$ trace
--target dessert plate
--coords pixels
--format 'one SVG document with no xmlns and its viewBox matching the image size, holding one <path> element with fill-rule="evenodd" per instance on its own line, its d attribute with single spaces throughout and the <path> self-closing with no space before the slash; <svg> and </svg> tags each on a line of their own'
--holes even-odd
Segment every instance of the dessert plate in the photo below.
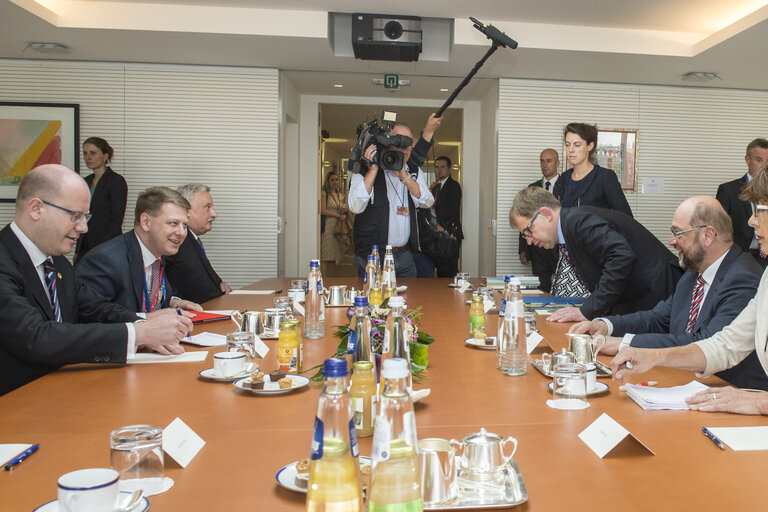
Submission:
<svg viewBox="0 0 768 512">
<path fill-rule="evenodd" d="M 492 336 L 488 336 L 485 340 L 492 340 L 492 344 L 486 344 L 483 340 L 478 340 L 474 337 L 468 338 L 464 340 L 467 345 L 480 349 L 489 350 L 496 350 L 496 337 Z"/>
<path fill-rule="evenodd" d="M 234 386 L 239 389 L 259 395 L 279 395 L 286 394 L 309 385 L 311 379 L 302 375 L 287 375 L 286 377 L 292 379 L 292 388 L 281 389 L 277 383 L 273 383 L 265 379 L 264 389 L 252 389 L 244 385 L 251 382 L 251 377 L 241 379 L 234 381 Z"/>
<path fill-rule="evenodd" d="M 64 508 L 59 506 L 58 500 L 53 500 L 33 510 L 33 512 L 63 512 Z M 129 512 L 146 512 L 150 507 L 148 499 L 143 496 Z M 118 504 L 132 493 L 124 492 L 120 492 L 120 497 L 118 501 Z"/>
<path fill-rule="evenodd" d="M 221 382 L 233 382 L 236 380 L 241 379 L 254 371 L 259 368 L 255 368 L 251 370 L 245 371 L 235 376 L 231 377 L 222 377 L 216 376 L 214 368 L 210 368 L 208 369 L 202 370 L 198 373 L 201 377 L 206 379 Z"/>
<path fill-rule="evenodd" d="M 306 485 L 306 481 L 304 481 L 304 487 L 298 484 L 304 479 L 297 479 L 298 471 L 297 473 L 296 466 L 299 461 L 296 461 L 283 467 L 277 472 L 275 477 L 278 484 L 283 487 L 292 491 L 303 493 L 307 493 Z M 370 466 L 371 462 L 370 457 L 363 456 L 359 456 L 358 460 L 361 468 L 366 466 Z"/>
</svg>

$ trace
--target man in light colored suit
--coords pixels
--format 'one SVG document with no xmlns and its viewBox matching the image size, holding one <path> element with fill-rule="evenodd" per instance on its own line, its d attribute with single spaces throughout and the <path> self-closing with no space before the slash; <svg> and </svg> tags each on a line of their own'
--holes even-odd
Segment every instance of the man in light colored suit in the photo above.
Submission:
<svg viewBox="0 0 768 512">
<path fill-rule="evenodd" d="M 731 220 L 717 200 L 708 196 L 696 196 L 686 200 L 678 207 L 673 216 L 669 243 L 678 253 L 680 264 L 686 271 L 676 286 L 674 294 L 657 304 L 653 309 L 622 315 L 609 316 L 579 323 L 571 327 L 570 332 L 608 335 L 606 346 L 600 352 L 613 355 L 626 346 L 653 348 L 681 346 L 712 336 L 732 321 L 755 295 L 762 270 L 750 255 L 734 245 Z M 719 377 L 739 387 L 768 389 L 768 380 L 757 359 L 757 355 L 753 353 L 736 367 L 718 373 Z"/>
</svg>

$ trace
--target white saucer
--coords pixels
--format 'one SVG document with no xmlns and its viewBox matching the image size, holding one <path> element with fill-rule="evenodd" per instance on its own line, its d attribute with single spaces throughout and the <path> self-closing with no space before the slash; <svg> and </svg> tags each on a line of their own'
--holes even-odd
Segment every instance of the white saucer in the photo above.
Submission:
<svg viewBox="0 0 768 512">
<path fill-rule="evenodd" d="M 265 380 L 265 389 L 253 389 L 243 386 L 247 382 L 252 382 L 250 377 L 234 381 L 234 386 L 241 390 L 260 395 L 279 395 L 286 394 L 309 385 L 311 379 L 302 375 L 287 375 L 292 381 L 292 387 L 288 389 L 281 389 L 277 383 L 273 383 Z M 268 378 L 267 374 L 264 378 Z"/>
<path fill-rule="evenodd" d="M 485 339 L 493 340 L 493 344 L 486 344 L 480 341 L 473 337 L 465 339 L 464 342 L 468 345 L 479 349 L 488 350 L 496 350 L 496 336 L 489 336 Z"/>
<path fill-rule="evenodd" d="M 607 392 L 609 388 L 608 384 L 601 382 L 596 382 L 594 386 L 588 391 L 587 396 L 593 396 L 601 394 Z M 553 386 L 553 382 L 549 382 L 547 387 L 551 393 Z"/>
<path fill-rule="evenodd" d="M 205 369 L 199 372 L 200 376 L 206 379 L 221 382 L 233 382 L 239 379 L 241 379 L 258 369 L 256 366 L 253 370 L 247 371 L 232 377 L 222 377 L 216 376 L 214 368 Z"/>
<path fill-rule="evenodd" d="M 296 469 L 297 461 L 287 465 L 282 468 L 277 472 L 275 477 L 278 484 L 283 487 L 290 490 L 301 493 L 306 493 L 307 489 L 296 484 L 296 479 L 297 473 Z M 358 460 L 361 467 L 372 464 L 370 457 L 363 456 L 359 456 Z"/>
<path fill-rule="evenodd" d="M 53 500 L 33 510 L 33 512 L 58 512 L 62 510 L 59 506 L 58 500 Z M 148 499 L 143 496 L 129 512 L 142 512 L 147 511 L 150 507 Z M 119 502 L 131 493 L 124 492 L 120 492 L 120 497 Z"/>
</svg>

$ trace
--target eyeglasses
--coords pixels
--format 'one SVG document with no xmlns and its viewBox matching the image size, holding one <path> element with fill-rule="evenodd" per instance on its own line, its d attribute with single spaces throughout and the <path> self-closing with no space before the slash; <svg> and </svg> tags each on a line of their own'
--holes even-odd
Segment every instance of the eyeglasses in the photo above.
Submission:
<svg viewBox="0 0 768 512">
<path fill-rule="evenodd" d="M 79 224 L 83 219 L 87 223 L 92 216 L 92 214 L 75 211 L 62 207 L 52 203 L 45 200 L 42 200 L 43 203 L 63 211 L 71 215 L 71 222 L 74 224 Z"/>
<path fill-rule="evenodd" d="M 693 227 L 688 229 L 677 231 L 674 230 L 674 227 L 670 227 L 670 230 L 672 234 L 675 238 L 679 240 L 680 236 L 686 233 L 699 230 L 707 227 L 709 227 L 705 225 L 701 225 L 699 226 Z"/>
<path fill-rule="evenodd" d="M 534 222 L 541 212 L 541 210 L 539 210 L 532 218 L 531 220 L 521 232 L 523 236 L 528 238 L 533 236 L 532 235 L 531 228 Z"/>
<path fill-rule="evenodd" d="M 761 204 L 757 204 L 753 203 L 753 210 L 755 214 L 762 212 L 765 213 L 768 209 L 768 205 Z"/>
</svg>

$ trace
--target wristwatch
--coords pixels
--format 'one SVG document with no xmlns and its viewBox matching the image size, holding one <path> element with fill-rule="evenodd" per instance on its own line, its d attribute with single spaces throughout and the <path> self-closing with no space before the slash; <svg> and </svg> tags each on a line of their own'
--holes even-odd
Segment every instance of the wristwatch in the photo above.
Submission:
<svg viewBox="0 0 768 512">
<path fill-rule="evenodd" d="M 413 179 L 411 175 L 410 174 L 406 174 L 406 177 L 402 180 L 400 181 L 404 184 L 407 184 L 407 182 Z"/>
</svg>

